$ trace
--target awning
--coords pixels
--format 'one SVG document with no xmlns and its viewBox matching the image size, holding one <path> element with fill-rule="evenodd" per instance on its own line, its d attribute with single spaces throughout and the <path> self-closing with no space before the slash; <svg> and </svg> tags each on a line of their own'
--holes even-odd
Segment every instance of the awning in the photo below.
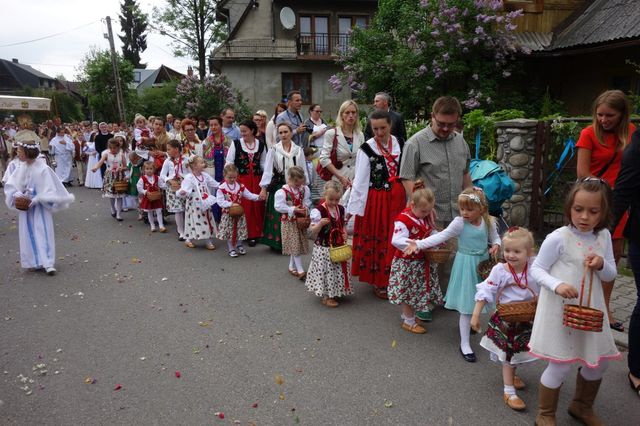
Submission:
<svg viewBox="0 0 640 426">
<path fill-rule="evenodd" d="M 0 110 L 21 111 L 50 111 L 51 99 L 35 97 L 11 96 L 0 95 Z"/>
</svg>

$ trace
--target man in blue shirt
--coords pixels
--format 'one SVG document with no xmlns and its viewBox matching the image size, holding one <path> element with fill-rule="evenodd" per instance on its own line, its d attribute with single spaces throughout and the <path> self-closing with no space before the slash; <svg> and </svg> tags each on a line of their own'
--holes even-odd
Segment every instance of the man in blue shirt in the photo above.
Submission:
<svg viewBox="0 0 640 426">
<path fill-rule="evenodd" d="M 239 140 L 241 136 L 239 127 L 234 124 L 235 116 L 234 110 L 230 108 L 227 108 L 222 111 L 221 116 L 223 127 L 222 125 L 222 130 L 224 134 L 233 140 Z"/>
<path fill-rule="evenodd" d="M 300 113 L 300 110 L 302 106 L 302 97 L 299 91 L 293 89 L 287 96 L 287 109 L 278 115 L 276 119 L 276 124 L 287 122 L 291 124 L 294 130 L 293 138 L 293 142 L 297 145 L 303 148 L 306 148 L 308 144 L 307 129 L 303 119 Z"/>
</svg>

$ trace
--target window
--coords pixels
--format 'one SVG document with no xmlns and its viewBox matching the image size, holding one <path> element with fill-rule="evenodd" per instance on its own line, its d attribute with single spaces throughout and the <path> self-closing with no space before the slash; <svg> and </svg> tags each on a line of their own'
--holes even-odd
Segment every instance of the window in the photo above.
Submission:
<svg viewBox="0 0 640 426">
<path fill-rule="evenodd" d="M 322 55 L 327 55 L 330 53 L 329 46 L 329 18 L 326 16 L 304 15 L 300 15 L 299 20 L 300 36 L 300 40 L 303 50 L 307 50 L 309 54 Z"/>
<path fill-rule="evenodd" d="M 350 34 L 352 29 L 356 27 L 364 29 L 368 26 L 368 16 L 342 16 L 338 18 L 338 29 L 339 37 L 338 44 L 341 49 L 347 46 L 350 40 Z"/>
<path fill-rule="evenodd" d="M 136 83 L 140 83 L 141 79 L 141 72 L 137 71 L 134 71 L 134 82 Z"/>
<path fill-rule="evenodd" d="M 282 88 L 283 98 L 285 98 L 290 91 L 295 90 L 300 91 L 303 100 L 303 104 L 312 104 L 312 91 L 311 87 L 312 77 L 312 73 L 282 73 Z"/>
</svg>

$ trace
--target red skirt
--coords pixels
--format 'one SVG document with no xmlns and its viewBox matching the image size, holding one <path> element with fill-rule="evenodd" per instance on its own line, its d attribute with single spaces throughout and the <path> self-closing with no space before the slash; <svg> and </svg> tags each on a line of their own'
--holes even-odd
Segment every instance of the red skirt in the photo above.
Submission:
<svg viewBox="0 0 640 426">
<path fill-rule="evenodd" d="M 627 213 L 626 211 L 616 227 L 612 236 L 613 241 L 614 240 L 619 239 L 624 239 L 624 235 L 623 235 L 628 219 L 629 215 L 628 210 Z"/>
<path fill-rule="evenodd" d="M 353 251 L 352 274 L 359 277 L 359 280 L 380 288 L 385 288 L 388 284 L 391 264 L 395 250 L 391 245 L 395 218 L 406 206 L 406 197 L 404 188 L 400 181 L 393 181 L 391 191 L 370 189 L 367 196 L 367 201 L 363 217 L 356 216 L 353 239 Z"/>
<path fill-rule="evenodd" d="M 247 226 L 248 239 L 256 239 L 261 237 L 264 225 L 265 207 L 265 201 L 253 201 L 243 198 L 240 203 L 244 210 L 246 218 Z M 246 175 L 239 175 L 238 179 L 251 193 L 259 194 L 261 190 L 259 183 L 262 177 L 252 174 L 248 174 Z"/>
<path fill-rule="evenodd" d="M 140 209 L 146 211 L 151 210 L 162 209 L 163 207 L 163 202 L 161 197 L 159 200 L 151 201 L 145 196 L 140 197 Z"/>
</svg>

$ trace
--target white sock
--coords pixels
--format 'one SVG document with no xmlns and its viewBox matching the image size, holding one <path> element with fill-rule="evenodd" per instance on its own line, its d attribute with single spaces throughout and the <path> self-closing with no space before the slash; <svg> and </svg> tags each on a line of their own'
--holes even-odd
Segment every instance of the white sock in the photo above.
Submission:
<svg viewBox="0 0 640 426">
<path fill-rule="evenodd" d="M 290 270 L 295 270 L 296 268 L 293 256 L 290 256 L 289 267 Z"/>
<path fill-rule="evenodd" d="M 415 323 L 416 325 L 415 317 L 407 317 L 403 314 L 402 313 L 401 317 L 405 323 L 411 326 L 413 326 Z"/>
<path fill-rule="evenodd" d="M 467 354 L 474 353 L 470 345 L 470 327 L 471 315 L 460 314 L 459 324 L 460 336 L 460 347 L 463 353 Z"/>
<path fill-rule="evenodd" d="M 509 395 L 516 395 L 516 390 L 514 386 L 504 385 L 504 394 Z"/>
<path fill-rule="evenodd" d="M 150 224 L 151 229 L 155 229 L 155 222 L 153 216 L 153 210 L 148 210 L 147 213 L 147 217 L 149 221 L 149 226 Z"/>
<path fill-rule="evenodd" d="M 297 268 L 298 273 L 300 273 L 304 272 L 303 264 L 302 263 L 302 259 L 300 255 L 295 255 L 297 256 L 293 256 L 293 261 L 294 259 L 296 270 Z"/>
<path fill-rule="evenodd" d="M 158 225 L 160 228 L 164 228 L 163 216 L 162 213 L 162 208 L 159 208 L 155 210 L 158 223 Z"/>
<path fill-rule="evenodd" d="M 227 240 L 228 250 L 229 251 L 235 250 L 236 248 L 232 243 L 232 241 L 231 240 Z"/>
<path fill-rule="evenodd" d="M 569 363 L 565 364 L 550 362 L 544 371 L 542 375 L 540 380 L 541 384 L 548 388 L 552 389 L 556 389 L 560 387 L 569 373 L 573 365 Z"/>
<path fill-rule="evenodd" d="M 175 213 L 175 220 L 177 229 L 179 236 L 183 237 L 184 235 L 184 212 L 177 212 L 179 213 Z"/>
<path fill-rule="evenodd" d="M 110 203 L 111 213 L 114 214 L 116 214 L 115 202 L 116 200 L 115 198 L 111 198 L 109 199 Z"/>
<path fill-rule="evenodd" d="M 206 244 L 209 245 L 213 245 L 213 243 L 212 239 L 207 239 Z"/>
<path fill-rule="evenodd" d="M 117 218 L 121 218 L 122 202 L 122 198 L 116 198 L 115 201 L 116 216 Z"/>
</svg>

